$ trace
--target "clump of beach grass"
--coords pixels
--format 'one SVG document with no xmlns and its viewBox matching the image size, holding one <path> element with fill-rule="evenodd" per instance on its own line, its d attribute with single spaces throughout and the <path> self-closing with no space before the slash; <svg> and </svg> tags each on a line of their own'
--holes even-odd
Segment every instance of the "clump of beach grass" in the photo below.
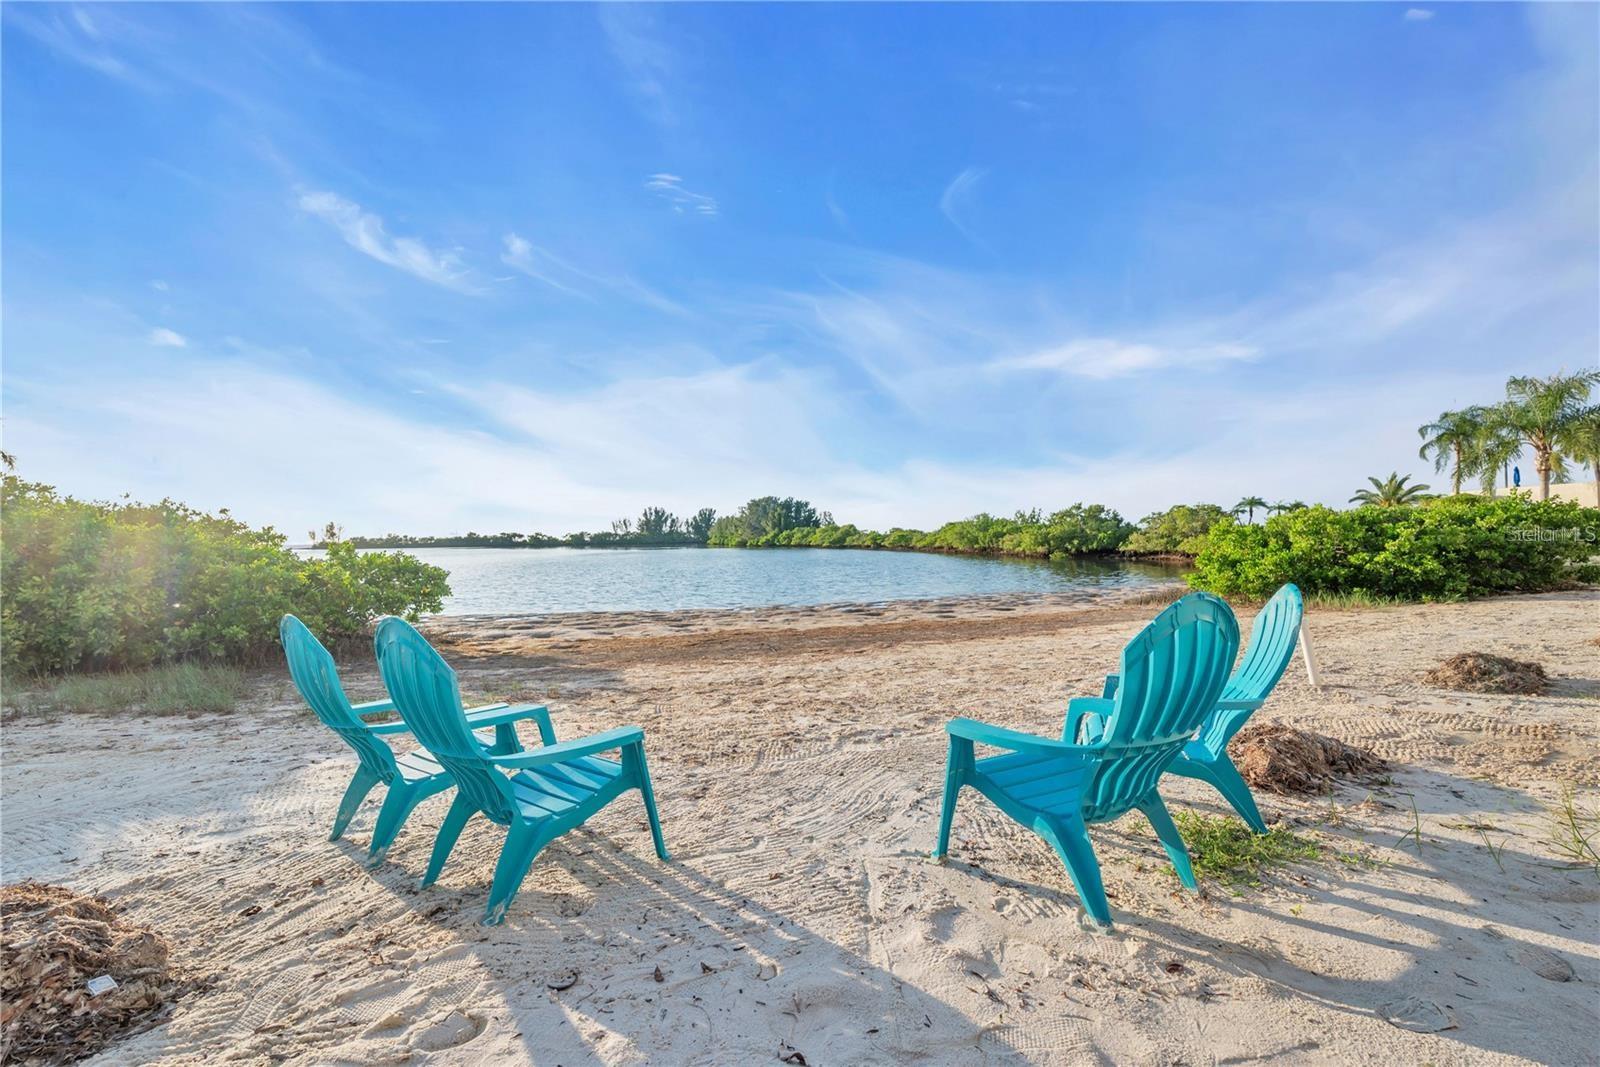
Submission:
<svg viewBox="0 0 1600 1067">
<path fill-rule="evenodd" d="M 1409 603 L 1400 597 L 1376 594 L 1358 590 L 1346 592 L 1321 592 L 1305 595 L 1304 600 L 1306 609 L 1333 610 L 1361 610 L 1394 608 Z"/>
<path fill-rule="evenodd" d="M 1595 843 L 1600 834 L 1600 812 L 1582 807 L 1577 802 L 1575 789 L 1570 783 L 1565 785 L 1559 798 L 1548 810 L 1547 838 L 1552 847 L 1569 861 L 1565 866 L 1573 870 L 1591 869 L 1600 880 L 1600 854 Z"/>
<path fill-rule="evenodd" d="M 1189 851 L 1192 865 L 1198 876 L 1215 879 L 1231 886 L 1260 886 L 1262 872 L 1269 868 L 1293 862 L 1318 858 L 1323 850 L 1317 841 L 1280 827 L 1273 828 L 1264 834 L 1256 834 L 1239 819 L 1181 810 L 1174 815 L 1174 821 Z"/>
<path fill-rule="evenodd" d="M 19 695 L 15 702 L 18 710 L 47 710 L 79 713 L 137 711 L 152 714 L 170 714 L 192 712 L 222 712 L 232 710 L 247 688 L 246 672 L 231 666 L 182 663 L 131 671 L 66 676 Z"/>
</svg>

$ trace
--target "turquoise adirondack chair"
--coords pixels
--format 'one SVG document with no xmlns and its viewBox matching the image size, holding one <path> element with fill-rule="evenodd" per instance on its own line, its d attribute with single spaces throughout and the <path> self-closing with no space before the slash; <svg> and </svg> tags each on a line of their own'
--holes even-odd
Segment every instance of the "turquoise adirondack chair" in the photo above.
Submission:
<svg viewBox="0 0 1600 1067">
<path fill-rule="evenodd" d="M 403 721 L 375 724 L 366 722 L 361 716 L 396 711 L 392 700 L 385 699 L 354 705 L 346 696 L 332 656 L 304 624 L 291 613 L 280 620 L 280 637 L 292 679 L 301 695 L 320 720 L 348 743 L 358 756 L 358 766 L 338 808 L 329 839 L 338 841 L 368 793 L 379 783 L 388 788 L 374 828 L 368 856 L 368 864 L 379 865 L 412 810 L 422 800 L 452 786 L 452 780 L 437 760 L 424 749 L 397 757 L 383 737 L 411 732 Z M 473 709 L 468 715 L 476 743 L 488 746 L 492 752 L 507 754 L 522 751 L 513 723 L 544 713 L 544 708 L 525 705 L 512 707 L 501 702 Z"/>
<path fill-rule="evenodd" d="M 1087 825 L 1115 819 L 1136 808 L 1148 818 L 1185 887 L 1197 889 L 1186 848 L 1157 791 L 1158 778 L 1193 735 L 1219 698 L 1240 643 L 1236 619 L 1224 601 L 1205 593 L 1193 593 L 1165 609 L 1126 646 L 1121 656 L 1121 684 L 1112 698 L 1075 698 L 1068 708 L 1105 712 L 1106 726 L 1098 740 L 1087 744 L 1042 737 L 958 717 L 947 724 L 950 741 L 940 825 L 934 859 L 946 857 L 957 796 L 963 786 L 972 786 L 1013 819 L 1042 836 L 1060 856 L 1092 921 L 1105 928 L 1111 925 L 1110 913 Z M 1004 754 L 976 760 L 975 742 L 1007 750 Z"/>
<path fill-rule="evenodd" d="M 643 730 L 635 726 L 621 727 L 576 740 L 557 743 L 547 710 L 538 709 L 542 748 L 515 754 L 492 753 L 475 743 L 463 712 L 455 672 L 415 629 L 399 618 L 387 617 L 377 625 L 375 645 L 380 672 L 401 716 L 456 781 L 457 794 L 443 821 L 421 886 L 434 883 L 465 824 L 478 812 L 509 831 L 497 864 L 483 923 L 490 926 L 501 922 L 535 857 L 551 840 L 580 825 L 623 792 L 637 788 L 642 796 L 658 858 L 668 860 L 645 755 Z M 596 754 L 621 749 L 620 762 Z"/>
<path fill-rule="evenodd" d="M 1248 786 L 1225 751 L 1230 740 L 1271 694 L 1294 656 L 1304 612 L 1303 597 L 1293 582 L 1282 586 L 1255 617 L 1245 657 L 1229 679 L 1218 702 L 1197 733 L 1168 768 L 1168 772 L 1205 781 L 1215 787 L 1255 832 L 1266 833 L 1266 826 Z M 1087 741 L 1097 737 L 1105 721 L 1096 712 L 1080 712 L 1082 727 L 1070 719 L 1066 738 Z M 1118 685 L 1118 675 L 1107 676 L 1104 697 L 1113 696 Z"/>
</svg>

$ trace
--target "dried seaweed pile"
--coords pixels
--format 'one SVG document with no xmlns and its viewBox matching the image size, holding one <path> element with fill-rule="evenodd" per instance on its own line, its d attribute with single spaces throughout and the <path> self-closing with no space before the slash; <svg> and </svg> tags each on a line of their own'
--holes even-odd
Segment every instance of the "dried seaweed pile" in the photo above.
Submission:
<svg viewBox="0 0 1600 1067">
<path fill-rule="evenodd" d="M 1452 656 L 1423 676 L 1424 683 L 1440 688 L 1456 691 L 1490 693 L 1538 695 L 1549 689 L 1549 679 L 1543 666 L 1535 662 L 1518 660 L 1479 652 L 1469 652 Z"/>
<path fill-rule="evenodd" d="M 1330 737 L 1277 724 L 1262 723 L 1246 726 L 1230 741 L 1229 754 L 1242 776 L 1250 786 L 1279 794 L 1304 794 L 1325 792 L 1336 776 L 1356 776 L 1376 774 L 1386 769 L 1388 763 L 1370 751 L 1352 746 Z"/>
<path fill-rule="evenodd" d="M 166 1007 L 187 986 L 170 971 L 167 942 L 156 932 L 121 919 L 106 899 L 82 895 L 66 888 L 31 881 L 0 887 L 0 943 L 4 949 L 0 970 L 0 1062 L 23 1064 L 54 1064 L 74 1061 L 95 1053 L 123 1037 L 161 1021 Z M 116 987 L 94 996 L 88 983 L 101 976 L 115 979 Z"/>
</svg>

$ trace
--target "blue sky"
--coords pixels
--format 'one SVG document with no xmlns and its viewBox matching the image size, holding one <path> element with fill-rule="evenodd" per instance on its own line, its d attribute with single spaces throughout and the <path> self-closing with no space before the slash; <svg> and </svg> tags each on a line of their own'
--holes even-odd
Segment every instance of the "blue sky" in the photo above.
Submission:
<svg viewBox="0 0 1600 1067">
<path fill-rule="evenodd" d="M 976 512 L 1101 500 L 1134 517 L 1175 502 L 1261 496 L 1342 503 L 1369 473 L 1430 472 L 1416 457 L 1416 426 L 1446 408 L 1496 398 L 1507 375 L 1594 364 L 1600 351 L 1600 96 L 1596 79 L 1600 10 L 1591 5 L 1159 4 L 1041 6 L 10 5 L 3 8 L 4 441 L 25 475 L 85 496 L 174 497 L 297 533 L 332 518 L 361 532 L 600 528 L 646 504 L 726 510 L 762 492 L 801 495 L 860 525 L 926 525 Z"/>
</svg>

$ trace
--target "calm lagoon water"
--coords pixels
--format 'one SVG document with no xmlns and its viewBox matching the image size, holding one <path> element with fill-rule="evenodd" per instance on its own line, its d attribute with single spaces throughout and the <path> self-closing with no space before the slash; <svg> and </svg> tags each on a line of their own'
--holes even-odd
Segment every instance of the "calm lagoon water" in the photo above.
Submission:
<svg viewBox="0 0 1600 1067">
<path fill-rule="evenodd" d="M 626 549 L 527 549 L 443 548 L 412 550 L 416 557 L 449 570 L 453 594 L 444 604 L 445 615 L 700 609 L 871 602 L 1017 593 L 1050 593 L 1124 590 L 1175 578 L 1182 570 L 1170 566 L 1097 560 L 1054 563 L 849 549 L 781 549 L 759 550 L 688 548 Z"/>
</svg>

